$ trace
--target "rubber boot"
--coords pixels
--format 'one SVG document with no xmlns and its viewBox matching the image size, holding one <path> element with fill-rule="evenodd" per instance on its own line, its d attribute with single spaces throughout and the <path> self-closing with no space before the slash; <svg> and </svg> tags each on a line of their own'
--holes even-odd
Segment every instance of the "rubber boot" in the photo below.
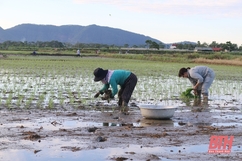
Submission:
<svg viewBox="0 0 242 161">
<path fill-rule="evenodd" d="M 201 90 L 197 90 L 197 97 L 200 98 L 201 98 Z"/>
<path fill-rule="evenodd" d="M 116 109 L 115 107 L 116 110 L 121 111 L 122 109 L 122 101 L 123 103 L 122 98 L 119 98 L 119 99 L 117 103 L 118 105 Z"/>
<path fill-rule="evenodd" d="M 194 112 L 201 112 L 203 109 L 201 103 L 201 98 L 195 98 L 194 101 L 191 111 Z"/>
<path fill-rule="evenodd" d="M 208 100 L 208 95 L 207 94 L 203 94 L 203 99 L 202 106 L 205 108 L 209 107 Z"/>
<path fill-rule="evenodd" d="M 193 106 L 201 107 L 201 98 L 195 98 L 193 104 Z"/>
<path fill-rule="evenodd" d="M 118 93 L 118 99 L 119 97 L 118 103 L 118 105 L 121 109 L 123 100 L 122 97 L 122 90 L 120 89 Z"/>
<path fill-rule="evenodd" d="M 122 101 L 123 103 L 122 98 L 119 98 L 118 102 L 118 106 L 121 107 L 122 105 Z"/>
<path fill-rule="evenodd" d="M 129 111 L 128 103 L 124 101 L 122 103 L 122 110 L 121 108 L 122 111 L 121 112 L 125 113 Z"/>
</svg>

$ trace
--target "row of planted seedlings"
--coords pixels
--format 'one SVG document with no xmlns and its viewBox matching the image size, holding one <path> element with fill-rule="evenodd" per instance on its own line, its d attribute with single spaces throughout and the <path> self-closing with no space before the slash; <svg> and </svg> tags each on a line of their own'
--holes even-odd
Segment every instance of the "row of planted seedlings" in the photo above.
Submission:
<svg viewBox="0 0 242 161">
<path fill-rule="evenodd" d="M 0 106 L 5 106 L 9 108 L 59 108 L 57 107 L 65 108 L 72 107 L 76 108 L 91 107 L 97 108 L 96 104 L 100 102 L 105 105 L 110 106 L 116 106 L 117 99 L 111 102 L 103 101 L 99 98 L 94 100 L 93 95 L 102 87 L 101 82 L 97 83 L 93 81 L 93 70 L 95 67 L 82 68 L 77 64 L 73 65 L 72 61 L 63 64 L 59 62 L 50 65 L 46 65 L 44 60 L 43 63 L 35 65 L 23 64 L 25 63 L 12 65 L 1 66 L 0 73 Z M 131 102 L 138 104 L 144 104 L 148 103 L 181 106 L 185 106 L 179 97 L 181 93 L 191 86 L 190 82 L 186 79 L 180 78 L 173 75 L 164 74 L 161 72 L 157 74 L 157 70 L 147 69 L 147 71 L 140 72 L 134 68 L 133 71 L 138 73 L 138 82 L 135 90 L 132 96 Z M 210 98 L 214 106 L 222 106 L 226 103 L 235 106 L 241 106 L 241 82 L 239 79 L 235 80 L 227 79 L 222 80 L 215 80 L 210 89 Z"/>
<path fill-rule="evenodd" d="M 241 112 L 242 108 L 242 87 L 240 84 L 242 83 L 238 80 L 233 80 L 225 78 L 224 80 L 216 79 L 216 77 L 213 83 L 209 89 L 209 108 L 216 110 L 219 109 L 223 111 L 229 109 L 234 111 L 235 110 L 239 112 Z M 184 102 L 185 104 L 190 106 L 191 107 L 196 106 L 195 101 L 196 103 L 196 99 L 195 98 L 187 100 L 190 102 Z M 191 83 L 187 80 L 187 82 L 186 81 L 183 83 L 186 83 L 191 87 Z M 183 88 L 182 86 L 183 91 L 185 91 L 184 86 Z M 188 85 L 187 88 L 189 88 Z"/>
<path fill-rule="evenodd" d="M 194 99 L 187 99 L 185 100 L 180 97 L 182 92 L 186 90 L 187 88 L 191 88 L 191 84 L 185 79 L 182 79 L 176 76 L 170 75 L 165 75 L 161 74 L 161 76 L 155 76 L 143 77 L 139 78 L 140 80 L 138 87 L 137 85 L 137 90 L 138 92 L 137 97 L 139 97 L 138 102 L 141 104 L 157 104 L 165 106 L 172 106 L 179 107 L 179 109 L 183 111 L 184 109 L 191 110 L 192 104 L 190 103 L 194 101 Z"/>
<path fill-rule="evenodd" d="M 234 110 L 240 112 L 241 112 L 242 108 L 242 90 L 241 81 L 237 80 L 226 79 L 224 80 L 215 80 L 210 90 L 211 96 L 211 103 L 213 107 L 221 110 L 225 110 L 227 109 Z"/>
<path fill-rule="evenodd" d="M 19 107 L 20 108 L 28 108 L 32 107 L 43 108 L 48 108 L 72 106 L 80 107 L 83 105 L 88 105 L 92 104 L 94 107 L 96 101 L 101 101 L 100 99 L 94 100 L 93 97 L 94 93 L 98 91 L 102 87 L 101 83 L 95 83 L 92 76 L 89 71 L 80 73 L 75 72 L 73 73 L 66 73 L 61 70 L 50 70 L 52 71 L 40 70 L 32 70 L 24 71 L 20 70 L 15 72 L 6 72 L 1 75 L 1 104 L 9 108 Z M 154 103 L 163 102 L 161 103 L 169 104 L 171 93 L 173 94 L 172 89 L 176 91 L 176 96 L 178 96 L 176 86 L 171 86 L 164 81 L 168 81 L 160 77 L 147 77 L 143 76 L 145 77 L 140 77 L 132 98 L 131 102 L 133 101 L 137 103 Z M 112 101 L 111 104 L 115 104 L 116 101 Z M 170 76 L 165 76 L 166 78 Z M 20 73 L 22 74 L 15 74 Z"/>
<path fill-rule="evenodd" d="M 157 104 L 171 105 L 175 103 L 178 103 L 179 97 L 179 93 L 181 86 L 180 79 L 176 79 L 174 76 L 168 75 L 164 75 L 159 77 L 153 76 L 145 77 L 147 76 L 140 77 L 139 79 L 138 86 L 137 84 L 135 95 L 140 103 Z"/>
<path fill-rule="evenodd" d="M 52 60 L 40 58 L 42 60 L 36 60 L 32 61 L 31 59 L 27 58 L 27 60 L 25 59 L 18 61 L 7 60 L 0 64 L 1 68 L 0 73 L 1 78 L 0 81 L 0 106 L 5 106 L 9 108 L 19 107 L 20 108 L 32 108 L 36 107 L 41 108 L 49 108 L 60 107 L 64 108 L 73 107 L 77 107 L 81 108 L 85 106 L 93 104 L 93 88 L 96 86 L 93 86 L 93 78 L 91 78 L 91 72 L 85 68 L 80 68 L 79 61 L 71 61 L 74 59 L 68 59 L 61 62 L 55 59 Z"/>
<path fill-rule="evenodd" d="M 61 70 L 51 71 L 38 71 L 38 74 L 30 71 L 24 74 L 24 71 L 20 71 L 11 73 L 9 72 L 1 75 L 1 103 L 9 108 L 16 107 L 22 107 L 29 108 L 32 106 L 40 108 L 67 107 L 66 106 L 82 107 L 82 105 L 95 104 L 95 100 L 93 98 L 94 93 L 102 86 L 98 83 L 94 83 L 93 78 L 88 71 L 80 73 L 66 73 Z M 181 79 L 175 76 L 163 75 L 159 77 L 147 76 L 140 77 L 133 95 L 133 101 L 139 104 L 145 103 L 175 105 L 181 106 L 181 102 L 179 98 L 180 93 L 190 86 L 186 79 Z M 215 81 L 210 90 L 211 99 L 218 105 L 222 106 L 223 103 L 231 103 L 237 105 L 241 105 L 241 87 L 236 81 L 226 80 L 215 80 Z M 15 74 L 19 72 L 23 74 Z"/>
<path fill-rule="evenodd" d="M 192 85 L 188 79 L 180 78 L 175 76 L 167 75 L 160 75 L 162 76 L 156 77 L 151 76 L 147 77 L 143 77 L 139 78 L 139 84 L 137 88 L 138 93 L 136 93 L 135 97 L 140 98 L 138 101 L 140 103 L 161 104 L 171 106 L 177 106 L 181 108 L 186 107 L 192 108 L 198 104 L 194 104 L 195 98 L 183 99 L 180 97 L 181 93 L 187 89 L 192 87 Z M 232 80 L 228 79 L 222 80 L 215 79 L 214 82 L 209 90 L 209 95 L 210 107 L 215 108 L 221 107 L 221 109 L 231 108 L 240 111 L 242 110 L 242 88 L 240 80 Z"/>
<path fill-rule="evenodd" d="M 27 72 L 21 69 L 17 69 L 10 72 L 3 71 L 1 74 L 0 90 L 1 88 L 0 97 L 0 105 L 3 105 L 9 108 L 19 107 L 20 108 L 28 108 L 32 107 L 45 108 L 63 107 L 72 106 L 77 106 L 87 98 L 88 92 L 90 88 L 84 84 L 87 83 L 89 78 L 85 74 L 87 73 L 73 74 L 70 72 L 63 72 L 63 70 L 38 70 L 34 69 Z"/>
</svg>

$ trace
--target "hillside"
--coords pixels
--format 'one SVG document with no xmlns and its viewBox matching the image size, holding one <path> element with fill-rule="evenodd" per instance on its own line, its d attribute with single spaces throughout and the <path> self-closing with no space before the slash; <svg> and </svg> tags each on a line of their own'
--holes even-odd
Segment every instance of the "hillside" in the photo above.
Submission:
<svg viewBox="0 0 242 161">
<path fill-rule="evenodd" d="M 47 25 L 23 24 L 10 28 L 5 30 L 0 27 L 0 42 L 9 41 L 26 41 L 30 42 L 43 41 L 54 41 L 52 40 L 63 42 L 67 42 L 72 44 L 79 43 L 93 43 L 113 45 L 122 45 L 126 44 L 131 45 L 144 45 L 146 40 L 150 40 L 154 41 L 158 43 L 163 43 L 156 39 L 144 35 L 131 32 L 119 29 L 113 28 L 94 25 L 85 26 L 73 25 L 65 25 L 61 26 Z"/>
</svg>

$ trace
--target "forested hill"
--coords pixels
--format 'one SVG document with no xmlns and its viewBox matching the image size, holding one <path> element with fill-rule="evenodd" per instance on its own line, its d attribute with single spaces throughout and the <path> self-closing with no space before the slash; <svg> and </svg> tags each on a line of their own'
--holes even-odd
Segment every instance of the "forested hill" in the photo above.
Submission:
<svg viewBox="0 0 242 161">
<path fill-rule="evenodd" d="M 163 43 L 158 40 L 144 35 L 131 32 L 119 29 L 94 25 L 87 26 L 71 25 L 56 26 L 52 25 L 44 25 L 26 24 L 22 24 L 5 30 L 0 27 L 0 42 L 9 41 L 25 41 L 32 42 L 41 41 L 56 41 L 74 44 L 77 43 L 95 43 L 99 44 L 118 45 L 122 45 L 126 44 L 131 45 L 144 45 L 147 40 L 151 40 L 157 43 Z"/>
</svg>

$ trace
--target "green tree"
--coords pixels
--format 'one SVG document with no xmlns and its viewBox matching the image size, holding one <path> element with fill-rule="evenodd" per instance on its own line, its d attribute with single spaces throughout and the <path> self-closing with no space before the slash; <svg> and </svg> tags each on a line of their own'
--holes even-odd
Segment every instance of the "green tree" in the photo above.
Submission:
<svg viewBox="0 0 242 161">
<path fill-rule="evenodd" d="M 129 47 L 129 44 L 124 44 L 124 47 L 127 48 Z"/>
<path fill-rule="evenodd" d="M 151 44 L 152 46 L 152 41 L 150 40 L 146 40 L 145 42 L 148 48 L 150 48 Z"/>
<path fill-rule="evenodd" d="M 242 51 L 242 44 L 241 44 L 238 49 L 238 50 Z"/>
<path fill-rule="evenodd" d="M 154 41 L 150 40 L 146 40 L 145 43 L 147 44 L 148 48 L 154 48 L 158 50 L 159 50 L 159 46 L 160 48 L 159 44 Z"/>
<path fill-rule="evenodd" d="M 218 47 L 220 46 L 218 45 L 220 44 L 216 43 L 216 41 L 214 41 L 208 46 L 213 48 Z"/>
<path fill-rule="evenodd" d="M 165 48 L 165 44 L 164 43 L 160 43 L 159 46 L 160 48 L 164 49 Z"/>
<path fill-rule="evenodd" d="M 159 44 L 157 44 L 157 43 L 153 41 L 150 47 L 150 48 L 154 48 L 158 50 L 159 50 Z"/>
</svg>

